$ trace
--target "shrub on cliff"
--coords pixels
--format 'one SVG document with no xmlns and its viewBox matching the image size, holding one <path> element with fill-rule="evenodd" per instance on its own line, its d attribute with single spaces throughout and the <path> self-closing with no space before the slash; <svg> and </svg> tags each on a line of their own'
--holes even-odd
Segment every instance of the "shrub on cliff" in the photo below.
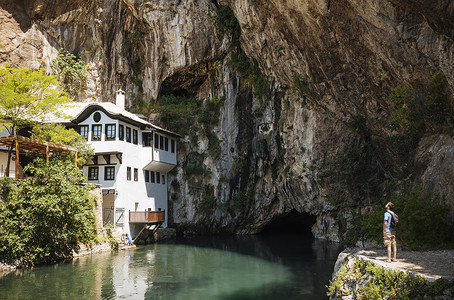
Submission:
<svg viewBox="0 0 454 300">
<path fill-rule="evenodd" d="M 0 207 L 0 257 L 3 261 L 20 259 L 25 264 L 52 263 L 70 258 L 73 250 L 78 250 L 79 244 L 83 243 L 87 244 L 94 240 L 96 233 L 95 221 L 93 209 L 93 201 L 89 194 L 90 186 L 83 184 L 84 180 L 81 170 L 74 167 L 73 162 L 69 161 L 65 162 L 54 160 L 46 164 L 42 159 L 37 159 L 23 169 L 32 176 L 19 181 L 13 181 L 9 178 L 1 178 L 0 183 L 0 192 L 1 196 Z"/>
<path fill-rule="evenodd" d="M 397 194 L 390 199 L 395 205 L 395 212 L 399 217 L 399 226 L 397 229 L 397 239 L 400 240 L 403 246 L 408 249 L 421 250 L 453 247 L 454 242 L 452 234 L 454 227 L 449 220 L 450 208 L 441 201 L 430 196 L 420 189 L 407 193 Z M 383 203 L 374 208 L 373 212 L 365 217 L 362 222 L 362 227 L 366 232 L 366 236 L 374 240 L 378 243 L 382 243 L 383 217 L 385 211 L 384 207 L 385 203 Z"/>
</svg>

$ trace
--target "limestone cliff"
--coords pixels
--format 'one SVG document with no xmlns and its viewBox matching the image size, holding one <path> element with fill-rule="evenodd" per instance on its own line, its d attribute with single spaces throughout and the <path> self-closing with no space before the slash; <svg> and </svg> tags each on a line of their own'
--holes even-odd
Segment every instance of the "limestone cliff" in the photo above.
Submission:
<svg viewBox="0 0 454 300">
<path fill-rule="evenodd" d="M 454 4 L 448 0 L 388 0 L 384 1 L 276 0 L 263 1 L 247 0 L 149 0 L 75 0 L 71 1 L 31 0 L 14 1 L 0 0 L 0 63 L 37 68 L 48 67 L 60 48 L 76 53 L 88 64 L 90 76 L 85 98 L 94 101 L 110 101 L 116 89 L 121 88 L 127 91 L 129 104 L 138 99 L 149 101 L 163 95 L 191 96 L 199 99 L 222 98 L 218 122 L 210 131 L 219 141 L 220 155 L 211 154 L 208 134 L 196 133 L 197 140 L 187 137 L 180 143 L 179 164 L 171 190 L 171 221 L 183 227 L 190 225 L 198 230 L 246 233 L 259 231 L 271 222 L 293 211 L 302 213 L 301 218 L 316 219 L 312 230 L 315 236 L 338 241 L 344 229 L 340 219 L 350 217 L 351 211 L 340 211 L 327 200 L 339 179 L 331 168 L 347 145 L 360 146 L 358 135 L 349 128 L 352 119 L 360 115 L 370 133 L 367 138 L 379 148 L 390 114 L 389 94 L 397 84 L 420 86 L 434 71 L 442 71 L 446 76 L 451 96 L 454 85 Z M 422 183 L 431 191 L 451 201 L 454 197 L 454 182 L 451 168 L 453 147 L 452 137 L 434 135 L 423 138 L 415 156 L 418 169 L 409 180 L 410 184 Z M 256 94 L 248 80 L 230 63 L 231 53 L 239 48 L 257 63 L 268 85 L 266 94 Z M 239 44 L 232 43 L 232 35 L 219 33 L 214 16 L 219 8 L 225 5 L 231 8 L 241 28 Z M 184 169 L 202 167 L 209 169 L 209 175 L 189 175 Z M 391 172 L 377 159 L 378 168 L 371 170 L 389 177 Z M 367 206 L 369 195 L 359 194 Z M 209 204 L 200 209 L 203 198 Z M 439 184 L 442 177 L 445 189 Z M 385 193 L 378 188 L 374 193 Z"/>
</svg>

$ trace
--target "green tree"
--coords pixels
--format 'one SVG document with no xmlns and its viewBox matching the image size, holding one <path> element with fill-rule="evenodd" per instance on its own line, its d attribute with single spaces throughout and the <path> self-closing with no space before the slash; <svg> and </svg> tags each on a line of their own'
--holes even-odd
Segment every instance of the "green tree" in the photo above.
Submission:
<svg viewBox="0 0 454 300">
<path fill-rule="evenodd" d="M 407 193 L 397 194 L 388 199 L 395 204 L 395 208 L 394 212 L 399 216 L 399 225 L 396 230 L 398 239 L 401 241 L 403 246 L 409 249 L 419 250 L 439 248 L 447 247 L 452 249 L 454 241 L 452 234 L 454 229 L 450 217 L 450 210 L 444 200 L 437 199 L 429 195 L 421 189 L 417 189 Z M 365 230 L 367 236 L 380 244 L 382 240 L 383 216 L 385 211 L 384 206 L 384 202 L 374 207 L 373 211 L 362 219 L 361 228 Z"/>
<path fill-rule="evenodd" d="M 89 193 L 92 185 L 84 185 L 84 178 L 80 169 L 75 168 L 72 162 L 54 159 L 47 163 L 39 158 L 24 168 L 33 176 L 19 181 L 14 181 L 9 178 L 0 178 L 0 193 L 2 197 L 0 204 L 0 258 L 5 261 L 17 259 L 26 264 L 47 263 L 54 263 L 71 257 L 73 250 L 77 251 L 81 243 L 88 244 L 95 240 L 96 234 L 95 218 L 93 208 L 93 200 Z"/>
<path fill-rule="evenodd" d="M 85 62 L 78 58 L 73 54 L 61 48 L 56 58 L 52 61 L 51 66 L 52 69 L 62 84 L 64 89 L 70 96 L 74 98 L 82 93 L 86 89 L 87 77 L 87 70 Z"/>
<path fill-rule="evenodd" d="M 31 132 L 31 138 L 35 139 L 42 140 L 54 143 L 68 145 L 76 147 L 78 150 L 78 164 L 83 165 L 89 159 L 94 155 L 94 150 L 90 146 L 85 139 L 80 136 L 74 129 L 68 129 L 63 126 L 64 125 L 52 123 L 47 123 L 43 124 L 38 124 L 34 126 Z M 65 159 L 69 158 L 72 154 L 66 152 L 53 154 L 57 157 Z"/>
<path fill-rule="evenodd" d="M 28 126 L 32 126 L 45 118 L 47 114 L 52 113 L 58 116 L 63 116 L 64 114 L 58 111 L 58 108 L 71 101 L 66 95 L 65 92 L 58 89 L 60 84 L 54 76 L 45 75 L 45 69 L 33 70 L 26 68 L 14 68 L 4 65 L 0 67 L 0 130 L 6 129 L 10 135 L 16 134 L 19 129 Z M 12 145 L 11 145 L 5 174 L 9 173 Z"/>
</svg>

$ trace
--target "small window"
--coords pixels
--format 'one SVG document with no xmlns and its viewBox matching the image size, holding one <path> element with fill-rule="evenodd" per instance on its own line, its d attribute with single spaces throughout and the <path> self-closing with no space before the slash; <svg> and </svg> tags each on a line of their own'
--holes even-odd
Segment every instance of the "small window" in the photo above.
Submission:
<svg viewBox="0 0 454 300">
<path fill-rule="evenodd" d="M 106 129 L 106 140 L 115 140 L 116 136 L 116 125 L 114 124 L 107 124 L 105 125 Z"/>
<path fill-rule="evenodd" d="M 87 125 L 80 125 L 79 128 L 79 133 L 82 137 L 83 138 L 86 140 L 88 140 L 88 136 L 89 126 Z"/>
<path fill-rule="evenodd" d="M 131 180 L 131 167 L 127 167 L 127 180 Z"/>
<path fill-rule="evenodd" d="M 157 149 L 159 149 L 159 135 L 157 134 L 156 133 L 154 137 L 155 139 L 155 143 L 154 147 Z"/>
<path fill-rule="evenodd" d="M 131 140 L 131 128 L 127 127 L 126 128 L 126 142 L 129 142 L 130 144 Z"/>
<path fill-rule="evenodd" d="M 165 177 L 166 179 L 165 175 L 162 175 L 162 184 L 165 184 L 165 180 L 166 182 Z"/>
<path fill-rule="evenodd" d="M 124 140 L 124 125 L 120 124 L 119 127 L 119 140 Z"/>
<path fill-rule="evenodd" d="M 159 183 L 160 183 L 160 175 L 161 177 L 160 172 L 156 172 L 156 182 Z"/>
<path fill-rule="evenodd" d="M 150 179 L 151 183 L 155 183 L 155 173 L 156 172 L 152 171 L 150 173 Z"/>
<path fill-rule="evenodd" d="M 101 120 L 101 114 L 99 112 L 95 112 L 93 116 L 93 120 L 97 123 Z"/>
<path fill-rule="evenodd" d="M 98 180 L 99 176 L 99 168 L 97 167 L 89 167 L 88 170 L 88 180 Z"/>
<path fill-rule="evenodd" d="M 138 181 L 138 169 L 136 168 L 134 168 L 134 181 Z"/>
<path fill-rule="evenodd" d="M 115 167 L 111 166 L 106 166 L 104 169 L 104 179 L 107 180 L 114 180 L 115 178 Z"/>
<path fill-rule="evenodd" d="M 144 171 L 145 182 L 149 182 L 150 180 L 149 171 Z"/>
<path fill-rule="evenodd" d="M 92 140 L 95 141 L 100 141 L 101 139 L 102 130 L 102 126 L 100 125 L 92 125 Z"/>
<path fill-rule="evenodd" d="M 160 135 L 159 140 L 160 138 L 160 149 L 163 150 L 164 150 L 164 137 Z"/>
<path fill-rule="evenodd" d="M 150 132 L 143 132 L 142 135 L 142 143 L 143 147 L 150 147 L 152 146 L 153 138 L 153 134 Z"/>
<path fill-rule="evenodd" d="M 167 151 L 169 150 L 169 139 L 166 137 L 165 136 L 164 143 L 164 150 Z"/>
<path fill-rule="evenodd" d="M 171 142 L 171 153 L 175 153 L 175 140 L 172 139 Z"/>
<path fill-rule="evenodd" d="M 138 144 L 138 131 L 134 129 L 133 130 L 133 144 Z"/>
</svg>

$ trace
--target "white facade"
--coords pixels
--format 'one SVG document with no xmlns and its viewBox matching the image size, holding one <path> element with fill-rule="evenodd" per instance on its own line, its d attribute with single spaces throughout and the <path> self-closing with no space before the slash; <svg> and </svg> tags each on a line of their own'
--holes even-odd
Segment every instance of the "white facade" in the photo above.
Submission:
<svg viewBox="0 0 454 300">
<path fill-rule="evenodd" d="M 167 226 L 168 201 L 168 172 L 176 166 L 177 160 L 176 156 L 178 135 L 158 127 L 132 114 L 111 103 L 103 103 L 78 103 L 67 112 L 76 117 L 70 121 L 60 121 L 68 126 L 76 126 L 80 134 L 85 137 L 95 151 L 95 156 L 83 166 L 84 174 L 88 179 L 89 183 L 99 184 L 102 190 L 103 198 L 103 222 L 112 224 L 134 237 L 145 224 L 129 224 L 129 211 L 165 210 L 165 221 L 163 226 Z M 74 112 L 78 112 L 75 116 Z"/>
<path fill-rule="evenodd" d="M 0 146 L 0 177 L 4 177 L 7 166 L 8 156 L 8 147 L 2 146 Z M 10 174 L 6 177 L 9 177 L 14 178 L 16 173 L 16 165 L 14 160 L 13 162 L 13 158 L 15 161 L 15 151 L 12 155 L 12 158 L 10 162 L 10 168 L 8 174 Z M 0 129 L 0 137 L 6 137 L 10 135 L 8 131 L 5 129 Z"/>
</svg>

